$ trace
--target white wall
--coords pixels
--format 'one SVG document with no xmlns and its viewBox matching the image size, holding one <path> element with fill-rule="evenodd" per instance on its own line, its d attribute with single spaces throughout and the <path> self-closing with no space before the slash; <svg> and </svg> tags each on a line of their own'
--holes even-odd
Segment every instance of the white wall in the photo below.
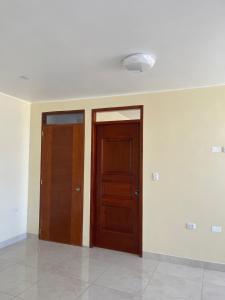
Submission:
<svg viewBox="0 0 225 300">
<path fill-rule="evenodd" d="M 30 104 L 2 94 L 0 94 L 0 242 L 8 240 L 26 232 L 27 220 L 27 196 L 28 190 L 27 186 L 28 182 L 28 168 L 29 146 L 30 111 Z"/>
</svg>

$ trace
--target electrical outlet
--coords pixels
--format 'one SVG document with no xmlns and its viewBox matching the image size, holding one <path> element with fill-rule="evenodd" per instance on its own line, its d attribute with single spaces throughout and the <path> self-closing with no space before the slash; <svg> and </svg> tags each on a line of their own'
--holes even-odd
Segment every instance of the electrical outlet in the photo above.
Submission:
<svg viewBox="0 0 225 300">
<path fill-rule="evenodd" d="M 222 147 L 220 146 L 212 146 L 211 148 L 211 152 L 214 153 L 221 153 L 222 151 Z"/>
<path fill-rule="evenodd" d="M 218 225 L 212 225 L 212 229 L 211 227 L 212 232 L 217 233 L 221 233 L 222 231 L 222 227 Z"/>
<path fill-rule="evenodd" d="M 198 226 L 194 223 L 186 223 L 186 229 L 191 230 L 195 230 L 197 227 Z"/>
</svg>

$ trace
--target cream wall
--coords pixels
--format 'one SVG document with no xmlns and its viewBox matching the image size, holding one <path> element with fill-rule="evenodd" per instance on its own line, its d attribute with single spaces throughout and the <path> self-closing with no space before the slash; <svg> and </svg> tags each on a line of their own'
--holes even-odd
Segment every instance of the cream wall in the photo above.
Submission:
<svg viewBox="0 0 225 300">
<path fill-rule="evenodd" d="M 160 253 L 209 261 L 217 261 L 225 263 L 225 153 L 211 153 L 210 148 L 214 145 L 225 145 L 225 87 L 214 87 L 210 88 L 160 93 L 93 99 L 56 102 L 49 102 L 32 104 L 31 113 L 30 160 L 28 223 L 28 232 L 38 233 L 39 203 L 40 153 L 41 141 L 41 113 L 47 111 L 85 109 L 86 113 L 85 165 L 84 202 L 84 246 L 89 244 L 90 184 L 91 136 L 91 109 L 96 108 L 144 104 L 144 185 L 143 189 L 144 193 L 143 244 L 144 251 Z M 211 224 L 218 224 L 223 226 L 224 232 L 219 234 L 211 233 Z M 197 230 L 188 232 L 185 228 L 185 222 L 197 222 Z M 160 174 L 160 182 L 151 181 L 151 174 L 157 170 Z"/>
<path fill-rule="evenodd" d="M 30 104 L 23 102 L 11 97 L 1 94 L 0 95 L 0 118 L 1 122 L 0 131 L 0 143 L 1 159 L 0 166 L 0 243 L 26 233 L 27 229 L 27 212 L 28 190 L 28 167 L 29 145 L 30 110 Z"/>
</svg>

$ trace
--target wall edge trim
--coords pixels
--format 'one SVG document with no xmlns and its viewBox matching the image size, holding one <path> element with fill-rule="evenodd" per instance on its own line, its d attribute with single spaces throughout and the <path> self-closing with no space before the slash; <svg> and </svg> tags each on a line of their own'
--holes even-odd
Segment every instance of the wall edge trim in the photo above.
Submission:
<svg viewBox="0 0 225 300">
<path fill-rule="evenodd" d="M 30 239 L 34 239 L 38 240 L 38 235 L 36 234 L 31 233 L 27 233 L 27 237 L 25 238 Z"/>
<path fill-rule="evenodd" d="M 16 244 L 16 243 L 26 239 L 27 237 L 27 233 L 23 233 L 25 234 L 21 234 L 10 239 L 0 242 L 0 249 L 2 249 L 14 244 Z"/>
<path fill-rule="evenodd" d="M 148 252 L 144 252 L 143 255 L 144 258 L 157 260 L 160 262 L 167 262 L 175 264 L 179 264 L 188 266 L 193 267 L 202 268 L 210 270 L 219 271 L 225 272 L 225 265 L 224 263 L 216 262 L 212 262 L 204 261 L 188 258 L 174 256 L 163 254 Z"/>
<path fill-rule="evenodd" d="M 167 262 L 175 264 L 179 264 L 188 266 L 193 267 L 203 268 L 205 269 L 219 271 L 225 272 L 225 263 L 214 262 L 210 262 L 192 259 L 190 258 L 179 257 L 170 255 L 162 254 L 150 252 L 143 252 L 143 258 L 156 260 L 160 262 Z M 19 235 L 7 240 L 0 242 L 0 249 L 2 249 L 15 244 L 21 241 L 28 239 L 38 239 L 38 235 L 37 234 L 29 233 L 25 233 L 20 235 Z M 90 248 L 87 246 L 82 246 L 85 248 Z"/>
</svg>

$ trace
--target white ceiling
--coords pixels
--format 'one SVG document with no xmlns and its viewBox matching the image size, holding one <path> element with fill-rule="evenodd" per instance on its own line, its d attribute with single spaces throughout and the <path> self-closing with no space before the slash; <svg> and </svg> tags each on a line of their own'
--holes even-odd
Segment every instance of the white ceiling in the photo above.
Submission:
<svg viewBox="0 0 225 300">
<path fill-rule="evenodd" d="M 29 101 L 48 100 L 100 96 L 205 86 L 225 83 L 225 0 L 88 0 L 0 0 L 0 91 Z M 157 62 L 154 68 L 148 73 L 138 74 L 129 73 L 121 67 L 120 62 L 123 57 L 129 54 L 138 52 L 150 52 L 156 55 Z M 25 75 L 29 80 L 19 78 Z"/>
</svg>

